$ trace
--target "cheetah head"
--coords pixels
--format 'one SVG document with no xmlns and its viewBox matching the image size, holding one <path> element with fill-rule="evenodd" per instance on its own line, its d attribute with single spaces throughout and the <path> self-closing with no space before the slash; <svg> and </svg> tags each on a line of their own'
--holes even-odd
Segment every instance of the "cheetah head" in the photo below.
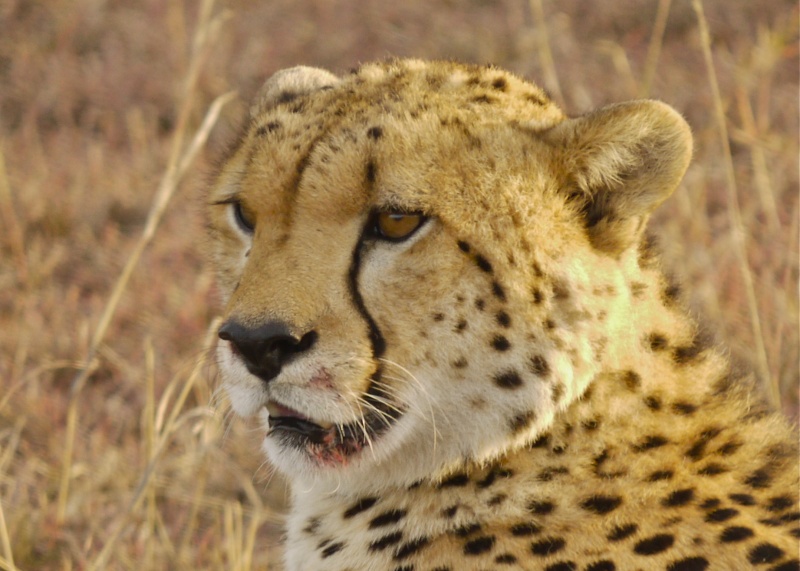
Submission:
<svg viewBox="0 0 800 571">
<path fill-rule="evenodd" d="M 578 118 L 568 118 L 535 86 L 494 68 L 403 60 L 367 65 L 343 79 L 319 69 L 300 67 L 279 72 L 266 82 L 253 105 L 246 132 L 223 165 L 209 196 L 209 224 L 214 261 L 225 306 L 218 353 L 225 387 L 238 414 L 261 416 L 266 426 L 265 450 L 275 465 L 294 480 L 375 487 L 405 484 L 448 471 L 463 462 L 485 462 L 534 438 L 583 393 L 598 369 L 604 347 L 625 333 L 625 296 L 607 302 L 587 292 L 600 281 L 608 288 L 619 287 L 636 260 L 636 246 L 649 213 L 677 186 L 691 155 L 691 135 L 682 117 L 661 102 L 641 101 L 611 106 Z"/>
</svg>

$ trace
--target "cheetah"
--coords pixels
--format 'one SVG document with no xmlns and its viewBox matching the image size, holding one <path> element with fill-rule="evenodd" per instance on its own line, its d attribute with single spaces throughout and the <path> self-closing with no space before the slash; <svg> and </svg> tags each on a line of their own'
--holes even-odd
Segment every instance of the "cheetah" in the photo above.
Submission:
<svg viewBox="0 0 800 571">
<path fill-rule="evenodd" d="M 790 425 L 759 398 L 752 375 L 738 372 L 682 307 L 678 287 L 664 274 L 644 227 L 650 214 L 678 185 L 690 160 L 693 139 L 684 118 L 666 104 L 648 100 L 614 104 L 579 117 L 568 117 L 536 86 L 500 69 L 447 62 L 392 60 L 364 65 L 343 78 L 308 66 L 285 69 L 266 81 L 252 106 L 245 132 L 221 164 L 208 195 L 210 245 L 224 307 L 218 355 L 224 387 L 237 414 L 263 420 L 265 454 L 291 484 L 291 510 L 286 522 L 285 563 L 289 571 L 663 570 L 667 571 L 798 570 L 798 451 Z"/>
</svg>

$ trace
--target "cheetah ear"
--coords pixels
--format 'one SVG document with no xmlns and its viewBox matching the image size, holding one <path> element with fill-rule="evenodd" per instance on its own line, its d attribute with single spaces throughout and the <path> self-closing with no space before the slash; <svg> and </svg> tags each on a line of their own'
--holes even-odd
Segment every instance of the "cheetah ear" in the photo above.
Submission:
<svg viewBox="0 0 800 571">
<path fill-rule="evenodd" d="M 585 223 L 591 242 L 597 249 L 616 256 L 637 242 L 650 213 L 672 193 L 679 183 L 690 161 L 692 150 L 692 138 L 689 126 L 677 112 L 662 102 L 641 100 L 607 106 L 587 115 L 564 121 L 549 131 L 546 136 L 561 151 L 559 160 L 571 177 L 568 185 L 571 191 L 570 199 L 574 200 L 585 219 Z"/>
<path fill-rule="evenodd" d="M 326 70 L 304 66 L 299 66 L 279 71 L 272 75 L 262 86 L 256 96 L 250 110 L 250 117 L 254 118 L 266 110 L 280 103 L 286 103 L 300 96 L 309 94 L 320 89 L 331 88 L 340 82 L 339 78 Z"/>
</svg>

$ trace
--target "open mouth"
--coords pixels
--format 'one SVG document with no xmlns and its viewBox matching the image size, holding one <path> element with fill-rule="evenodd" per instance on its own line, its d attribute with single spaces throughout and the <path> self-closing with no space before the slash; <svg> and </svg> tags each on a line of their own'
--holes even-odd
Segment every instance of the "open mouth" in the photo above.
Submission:
<svg viewBox="0 0 800 571">
<path fill-rule="evenodd" d="M 404 411 L 399 407 L 388 405 L 385 397 L 377 394 L 372 389 L 363 397 L 366 404 L 366 410 L 361 419 L 348 424 L 335 424 L 312 420 L 299 412 L 270 400 L 266 407 L 269 415 L 269 426 L 268 437 L 276 437 L 282 445 L 303 449 L 320 464 L 342 464 L 366 447 L 368 447 L 400 418 Z"/>
</svg>

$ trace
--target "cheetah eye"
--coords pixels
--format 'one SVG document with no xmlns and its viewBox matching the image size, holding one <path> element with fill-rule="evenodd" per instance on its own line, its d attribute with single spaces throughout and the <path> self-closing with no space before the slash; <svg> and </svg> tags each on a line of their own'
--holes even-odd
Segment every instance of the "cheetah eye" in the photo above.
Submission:
<svg viewBox="0 0 800 571">
<path fill-rule="evenodd" d="M 231 204 L 236 222 L 242 231 L 251 235 L 254 231 L 255 223 L 251 215 L 239 201 L 233 201 Z"/>
<path fill-rule="evenodd" d="M 408 238 L 417 230 L 424 225 L 428 218 L 420 213 L 411 213 L 392 211 L 378 211 L 373 214 L 367 231 L 374 237 L 380 239 L 388 241 L 397 242 L 402 241 Z"/>
</svg>

